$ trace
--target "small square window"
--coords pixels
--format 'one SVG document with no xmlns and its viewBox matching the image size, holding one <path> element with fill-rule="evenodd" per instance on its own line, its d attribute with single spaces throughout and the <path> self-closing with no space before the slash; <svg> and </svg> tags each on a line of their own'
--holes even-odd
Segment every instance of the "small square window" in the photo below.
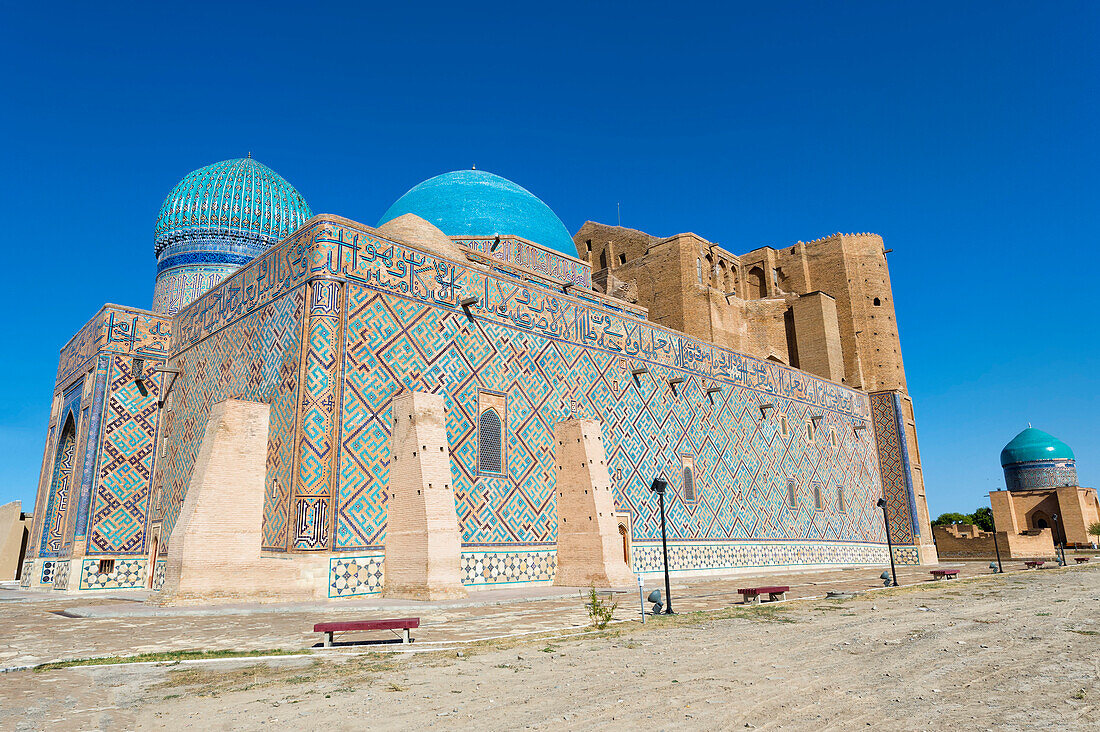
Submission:
<svg viewBox="0 0 1100 732">
<path fill-rule="evenodd" d="M 111 559 L 100 559 L 98 563 L 98 574 L 109 574 L 113 573 L 115 565 L 115 560 Z"/>
</svg>

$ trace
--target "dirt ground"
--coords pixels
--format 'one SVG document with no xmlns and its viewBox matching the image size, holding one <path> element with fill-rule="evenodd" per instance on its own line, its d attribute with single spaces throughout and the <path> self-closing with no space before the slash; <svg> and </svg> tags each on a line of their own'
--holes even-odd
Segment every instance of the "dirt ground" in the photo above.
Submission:
<svg viewBox="0 0 1100 732">
<path fill-rule="evenodd" d="M 366 729 L 585 729 L 710 730 L 741 728 L 810 730 L 866 728 L 908 730 L 955 728 L 1100 730 L 1100 565 L 932 583 L 866 594 L 842 601 L 804 600 L 756 608 L 735 608 L 651 619 L 643 628 L 636 622 L 620 623 L 601 633 L 569 638 L 498 641 L 421 654 L 331 652 L 281 660 L 85 667 L 8 673 L 0 676 L 0 729 L 218 729 L 293 728 Z"/>
</svg>

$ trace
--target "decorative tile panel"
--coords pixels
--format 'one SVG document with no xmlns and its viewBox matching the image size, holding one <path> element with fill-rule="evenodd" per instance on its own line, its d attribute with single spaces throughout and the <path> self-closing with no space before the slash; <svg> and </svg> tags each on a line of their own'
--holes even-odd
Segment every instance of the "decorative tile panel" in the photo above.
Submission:
<svg viewBox="0 0 1100 732">
<path fill-rule="evenodd" d="M 914 492 L 899 398 L 896 392 L 871 393 L 872 417 L 881 476 L 882 495 L 887 501 L 886 509 L 890 525 L 891 540 L 894 544 L 913 545 L 919 532 Z"/>
<path fill-rule="evenodd" d="M 519 547 L 511 548 L 476 550 L 464 550 L 461 555 L 460 570 L 460 577 L 463 584 L 472 585 L 521 584 L 526 583 L 548 583 L 552 581 L 556 572 L 556 551 L 552 549 L 526 549 Z"/>
<path fill-rule="evenodd" d="M 109 368 L 108 395 L 104 421 L 98 483 L 92 506 L 91 527 L 87 545 L 89 554 L 133 554 L 145 550 L 145 531 L 155 455 L 156 430 L 160 412 L 158 404 L 159 396 L 158 376 L 154 371 L 156 364 L 147 362 L 143 369 L 143 381 L 139 385 L 132 370 L 133 362 L 128 357 L 112 356 Z"/>
<path fill-rule="evenodd" d="M 890 560 L 885 544 L 808 542 L 773 542 L 669 543 L 669 571 L 734 569 L 833 564 L 883 564 Z M 632 568 L 636 573 L 650 573 L 663 572 L 663 557 L 660 543 L 634 543 L 631 550 Z"/>
<path fill-rule="evenodd" d="M 383 570 L 384 560 L 384 552 L 352 556 L 341 555 L 331 558 L 329 562 L 329 598 L 369 595 L 380 593 L 383 588 L 384 574 Z"/>
<path fill-rule="evenodd" d="M 99 560 L 91 559 L 84 559 L 83 563 L 80 584 L 80 590 L 108 589 L 141 588 L 145 586 L 145 567 L 147 560 L 144 558 L 114 559 L 114 569 L 109 573 L 99 573 Z"/>
</svg>

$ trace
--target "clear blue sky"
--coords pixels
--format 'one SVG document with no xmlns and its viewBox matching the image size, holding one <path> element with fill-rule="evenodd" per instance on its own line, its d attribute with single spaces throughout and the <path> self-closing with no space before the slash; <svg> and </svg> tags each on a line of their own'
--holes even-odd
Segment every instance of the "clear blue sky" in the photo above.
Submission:
<svg viewBox="0 0 1100 732">
<path fill-rule="evenodd" d="M 687 4 L 507 4 L 288 4 L 7 3 L 0 12 L 0 110 L 3 303 L 0 368 L 0 500 L 34 500 L 59 347 L 106 301 L 148 308 L 153 290 L 152 228 L 160 203 L 176 181 L 193 168 L 250 152 L 296 185 L 316 212 L 333 212 L 373 225 L 394 199 L 426 177 L 472 164 L 514 180 L 542 197 L 574 232 L 587 218 L 613 223 L 621 201 L 623 224 L 663 236 L 690 229 L 737 252 L 845 231 L 874 231 L 886 238 L 909 386 L 914 397 L 931 511 L 972 510 L 1002 484 L 998 450 L 1030 420 L 1074 447 L 1083 484 L 1100 485 L 1100 352 L 1094 284 L 1098 274 L 1099 7 L 1094 3 L 725 3 L 693 12 Z"/>
</svg>

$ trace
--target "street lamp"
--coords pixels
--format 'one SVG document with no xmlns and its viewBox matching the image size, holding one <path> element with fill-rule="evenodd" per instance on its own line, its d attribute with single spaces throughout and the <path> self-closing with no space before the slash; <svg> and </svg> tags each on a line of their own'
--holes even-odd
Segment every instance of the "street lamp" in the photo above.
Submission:
<svg viewBox="0 0 1100 732">
<path fill-rule="evenodd" d="M 1059 537 L 1057 541 L 1056 549 L 1060 551 L 1060 557 L 1059 562 L 1060 566 L 1066 566 L 1064 547 L 1064 543 Z M 1056 538 L 1059 533 L 1058 520 L 1058 513 L 1051 514 L 1054 525 L 1054 531 Z"/>
<path fill-rule="evenodd" d="M 1001 556 L 999 550 L 999 545 L 997 539 L 997 531 L 995 521 L 995 515 L 992 510 L 992 500 L 991 503 L 991 520 L 993 527 L 993 540 L 995 548 L 997 563 L 997 573 L 1003 573 L 1003 567 L 1001 561 Z M 991 499 L 990 495 L 986 493 L 986 497 Z"/>
<path fill-rule="evenodd" d="M 895 563 L 892 551 L 892 546 L 887 509 L 887 501 L 883 498 L 879 498 L 876 505 L 881 508 L 883 512 L 885 531 L 887 540 L 888 550 L 890 557 L 891 573 L 893 580 L 893 586 L 898 586 Z"/>
<path fill-rule="evenodd" d="M 673 614 L 671 599 L 669 565 L 666 529 L 666 522 L 664 497 L 668 482 L 660 478 L 655 478 L 650 486 L 650 490 L 658 495 L 661 523 L 661 534 L 664 564 L 665 593 L 666 599 L 665 609 L 664 614 Z"/>
</svg>

